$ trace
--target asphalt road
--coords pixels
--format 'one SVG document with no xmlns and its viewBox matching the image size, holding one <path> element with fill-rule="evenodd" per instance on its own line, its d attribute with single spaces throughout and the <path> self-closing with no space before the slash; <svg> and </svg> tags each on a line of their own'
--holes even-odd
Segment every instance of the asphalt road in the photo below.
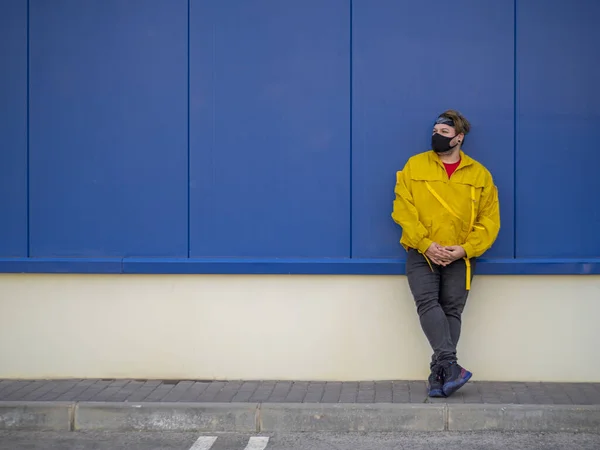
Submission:
<svg viewBox="0 0 600 450">
<path fill-rule="evenodd" d="M 475 450 L 515 449 L 532 450 L 552 448 L 554 450 L 597 450 L 600 446 L 600 434 L 542 433 L 372 433 L 301 433 L 266 435 L 262 438 L 251 440 L 252 435 L 228 434 L 200 435 L 196 433 L 152 432 L 134 433 L 90 433 L 18 432 L 0 432 L 0 450 L 160 450 L 341 450 L 410 450 L 414 449 Z"/>
</svg>

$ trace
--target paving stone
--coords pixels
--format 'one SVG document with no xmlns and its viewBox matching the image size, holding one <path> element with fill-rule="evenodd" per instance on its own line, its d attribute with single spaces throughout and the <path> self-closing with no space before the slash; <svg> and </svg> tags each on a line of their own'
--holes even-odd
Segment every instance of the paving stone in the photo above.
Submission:
<svg viewBox="0 0 600 450">
<path fill-rule="evenodd" d="M 375 403 L 391 403 L 393 400 L 393 381 L 382 381 L 375 383 Z"/>
<path fill-rule="evenodd" d="M 576 404 L 584 404 L 583 401 L 587 400 L 584 392 L 577 386 L 572 384 L 562 385 L 563 392 Z"/>
<path fill-rule="evenodd" d="M 144 382 L 144 386 L 152 386 L 157 387 L 162 384 L 163 384 L 162 380 L 133 380 L 136 381 L 140 381 Z"/>
<path fill-rule="evenodd" d="M 227 382 L 214 398 L 212 401 L 217 402 L 231 402 L 238 392 L 244 382 L 238 381 L 234 382 Z"/>
<path fill-rule="evenodd" d="M 518 404 L 535 404 L 533 397 L 529 394 L 517 394 L 517 400 Z"/>
<path fill-rule="evenodd" d="M 552 395 L 551 398 L 555 405 L 556 404 L 562 405 L 566 405 L 573 404 L 571 400 L 568 396 L 564 395 L 565 396 L 559 395 Z"/>
<path fill-rule="evenodd" d="M 360 382 L 358 388 L 358 393 L 356 399 L 356 403 L 371 403 L 375 402 L 375 382 Z"/>
<path fill-rule="evenodd" d="M 427 398 L 427 387 L 425 381 L 409 381 L 409 397 L 411 403 L 420 403 L 424 402 Z"/>
<path fill-rule="evenodd" d="M 82 379 L 84 380 L 79 380 L 76 386 L 89 386 L 94 384 L 99 380 L 95 379 Z"/>
<path fill-rule="evenodd" d="M 443 399 L 444 401 L 448 403 L 454 404 L 458 403 L 461 404 L 465 403 L 465 401 L 464 394 L 460 391 L 458 391 L 451 396 L 447 398 Z"/>
<path fill-rule="evenodd" d="M 145 383 L 142 381 L 138 381 L 132 380 L 124 386 L 116 393 L 111 397 L 110 401 L 119 402 L 124 401 L 144 386 Z"/>
<path fill-rule="evenodd" d="M 123 379 L 119 379 L 111 382 L 109 386 L 112 387 L 118 387 L 118 386 L 122 387 L 126 385 L 131 382 L 131 380 Z"/>
<path fill-rule="evenodd" d="M 259 385 L 255 392 L 252 395 L 249 401 L 254 403 L 256 402 L 258 403 L 266 401 L 274 390 L 276 383 L 275 381 L 262 381 Z"/>
<path fill-rule="evenodd" d="M 97 380 L 96 383 L 94 383 L 95 386 L 102 387 L 107 387 L 111 385 L 113 383 L 117 381 L 118 380 L 110 379 L 104 379 L 100 380 Z M 123 380 L 124 382 L 129 381 L 127 380 Z"/>
<path fill-rule="evenodd" d="M 10 380 L 0 380 L 0 395 L 1 395 L 3 390 L 7 387 L 8 387 L 14 383 L 16 383 L 16 381 Z"/>
<path fill-rule="evenodd" d="M 579 388 L 588 399 L 590 403 L 591 404 L 600 403 L 600 392 L 597 391 L 593 386 L 589 385 L 584 385 Z"/>
<path fill-rule="evenodd" d="M 97 380 L 73 380 L 73 384 L 69 385 L 65 385 L 60 389 L 56 388 L 49 392 L 59 393 L 60 394 L 49 400 L 60 401 L 70 401 L 79 400 L 79 398 L 87 389 L 95 384 Z"/>
<path fill-rule="evenodd" d="M 462 396 L 465 403 L 475 403 L 479 404 L 483 402 L 481 394 L 479 390 L 476 386 L 472 386 L 466 385 L 461 391 Z"/>
<path fill-rule="evenodd" d="M 339 401 L 342 388 L 342 382 L 327 382 L 325 386 L 323 396 L 321 402 L 324 403 L 338 403 Z"/>
<path fill-rule="evenodd" d="M 357 398 L 358 392 L 358 382 L 347 382 L 342 384 L 342 388 L 340 394 L 339 403 L 355 403 Z"/>
<path fill-rule="evenodd" d="M 257 389 L 260 383 L 258 382 L 244 382 L 232 400 L 232 402 L 248 402 L 254 393 Z"/>
<path fill-rule="evenodd" d="M 36 401 L 44 402 L 45 401 L 54 401 L 62 394 L 51 391 L 47 393 L 36 399 Z"/>
<path fill-rule="evenodd" d="M 393 403 L 410 403 L 410 386 L 408 381 L 394 381 L 392 389 L 393 399 Z"/>
<path fill-rule="evenodd" d="M 183 397 L 185 393 L 194 383 L 193 381 L 179 381 L 174 387 L 161 401 L 164 402 L 177 402 Z"/>
<path fill-rule="evenodd" d="M 78 394 L 76 398 L 77 401 L 88 401 L 93 397 L 98 394 L 104 389 L 106 389 L 104 387 L 92 385 L 83 391 Z"/>
<path fill-rule="evenodd" d="M 25 385 L 19 389 L 15 390 L 13 389 L 11 393 L 8 394 L 4 393 L 0 393 L 0 400 L 5 401 L 17 401 L 22 400 L 25 396 L 41 387 L 47 383 L 47 381 L 35 381 Z M 5 392 L 10 392 L 9 390 Z"/>
<path fill-rule="evenodd" d="M 32 381 L 13 381 L 15 382 L 10 382 L 5 386 L 0 394 L 0 399 L 4 400 L 8 396 L 16 393 L 25 388 L 33 383 Z M 43 383 L 40 387 L 44 386 L 47 383 Z"/>
<path fill-rule="evenodd" d="M 61 395 L 73 389 L 78 385 L 78 381 L 74 380 L 69 380 L 67 381 L 57 381 L 55 385 L 51 391 L 49 392 Z"/>
<path fill-rule="evenodd" d="M 303 401 L 305 403 L 319 403 L 323 396 L 325 390 L 326 382 L 310 382 L 307 388 L 307 391 Z"/>
<path fill-rule="evenodd" d="M 221 391 L 226 384 L 225 382 L 215 381 L 216 382 L 211 382 L 198 398 L 198 401 L 203 402 L 213 402 L 218 393 Z"/>
<path fill-rule="evenodd" d="M 6 380 L 2 380 L 0 383 L 0 398 L 1 398 L 5 395 L 10 395 L 6 392 L 10 391 L 11 394 L 14 390 L 15 389 L 11 390 L 10 390 L 11 388 L 21 383 L 21 387 L 24 387 L 25 384 L 29 384 L 32 382 L 30 381 L 26 381 Z"/>
<path fill-rule="evenodd" d="M 43 384 L 43 385 L 25 395 L 21 400 L 24 401 L 37 401 L 43 396 L 51 391 L 55 387 L 57 383 L 52 381 Z"/>
<path fill-rule="evenodd" d="M 271 402 L 269 403 L 278 402 L 283 402 L 287 396 L 287 395 L 291 389 L 293 383 L 289 381 L 284 381 L 282 382 L 277 382 L 271 394 L 265 402 Z"/>
<path fill-rule="evenodd" d="M 146 397 L 144 401 L 147 402 L 158 402 L 162 400 L 175 386 L 171 384 L 161 384 Z"/>
<path fill-rule="evenodd" d="M 285 403 L 302 403 L 304 399 L 307 394 L 309 383 L 307 382 L 294 382 L 290 390 L 285 399 Z"/>
<path fill-rule="evenodd" d="M 189 389 L 185 391 L 183 395 L 179 401 L 182 402 L 198 402 L 201 395 L 208 387 L 212 383 L 208 382 L 195 382 Z"/>
<path fill-rule="evenodd" d="M 115 395 L 121 388 L 118 386 L 109 387 L 111 386 L 105 388 L 100 391 L 95 395 L 90 398 L 90 401 L 98 402 L 99 401 L 108 402 L 106 401 L 111 401 L 111 397 Z"/>
<path fill-rule="evenodd" d="M 136 403 L 145 401 L 148 396 L 155 390 L 157 389 L 159 385 L 147 385 L 145 384 L 134 392 L 128 397 L 123 401 L 128 402 L 132 402 Z"/>
</svg>

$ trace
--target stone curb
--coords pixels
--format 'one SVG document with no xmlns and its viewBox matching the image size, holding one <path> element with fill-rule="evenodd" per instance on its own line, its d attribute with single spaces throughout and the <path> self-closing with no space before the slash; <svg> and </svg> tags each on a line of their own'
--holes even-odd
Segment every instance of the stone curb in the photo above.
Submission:
<svg viewBox="0 0 600 450">
<path fill-rule="evenodd" d="M 558 432 L 581 432 L 600 433 L 600 405 L 509 405 L 453 404 L 448 406 L 448 430 L 453 431 L 513 431 Z"/>
<path fill-rule="evenodd" d="M 258 404 L 248 403 L 121 403 L 81 402 L 76 405 L 75 411 L 74 430 L 141 431 L 192 431 L 215 432 L 256 432 Z"/>
<path fill-rule="evenodd" d="M 382 403 L 374 404 L 265 404 L 261 405 L 259 413 L 259 425 L 258 430 L 262 432 L 350 432 L 357 431 L 361 432 L 372 431 L 388 432 L 411 431 L 444 431 L 446 418 L 445 404 L 386 404 Z"/>
<path fill-rule="evenodd" d="M 0 402 L 0 430 L 8 430 L 15 429 L 35 431 L 70 431 L 72 427 L 75 403 L 63 402 L 54 402 L 50 403 L 34 402 L 8 402 Z"/>
<path fill-rule="evenodd" d="M 468 431 L 577 432 L 600 433 L 600 405 L 587 406 L 553 405 L 447 404 L 370 404 L 232 403 L 184 403 L 34 402 L 0 402 L 0 430 L 107 431 L 180 431 L 253 433 L 259 432 L 356 432 L 451 431 Z"/>
</svg>

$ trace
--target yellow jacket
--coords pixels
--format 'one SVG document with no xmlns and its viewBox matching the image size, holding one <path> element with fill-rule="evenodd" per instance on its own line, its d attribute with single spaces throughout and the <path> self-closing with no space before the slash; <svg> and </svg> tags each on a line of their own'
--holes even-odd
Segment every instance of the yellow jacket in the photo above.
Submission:
<svg viewBox="0 0 600 450">
<path fill-rule="evenodd" d="M 424 254 L 433 241 L 443 246 L 460 245 L 465 249 L 467 259 L 480 256 L 491 247 L 497 237 L 500 227 L 500 219 L 498 193 L 491 174 L 483 165 L 461 152 L 461 163 L 449 179 L 444 166 L 435 152 L 429 151 L 411 157 L 401 171 L 397 172 L 392 218 L 404 229 L 400 242 L 406 249 L 414 248 Z"/>
</svg>

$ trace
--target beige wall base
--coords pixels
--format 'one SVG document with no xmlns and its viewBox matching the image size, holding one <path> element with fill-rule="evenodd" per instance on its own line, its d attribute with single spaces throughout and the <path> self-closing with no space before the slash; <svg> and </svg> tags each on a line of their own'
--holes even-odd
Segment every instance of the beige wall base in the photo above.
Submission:
<svg viewBox="0 0 600 450">
<path fill-rule="evenodd" d="M 425 379 L 427 373 L 431 351 L 422 332 L 405 276 L 295 276 L 197 275 L 109 275 L 1 274 L 0 279 L 0 378 L 282 379 L 329 380 Z M 600 360 L 597 347 L 600 339 L 600 276 L 476 276 L 463 319 L 463 332 L 459 346 L 460 362 L 474 372 L 474 380 L 600 382 Z"/>
</svg>

